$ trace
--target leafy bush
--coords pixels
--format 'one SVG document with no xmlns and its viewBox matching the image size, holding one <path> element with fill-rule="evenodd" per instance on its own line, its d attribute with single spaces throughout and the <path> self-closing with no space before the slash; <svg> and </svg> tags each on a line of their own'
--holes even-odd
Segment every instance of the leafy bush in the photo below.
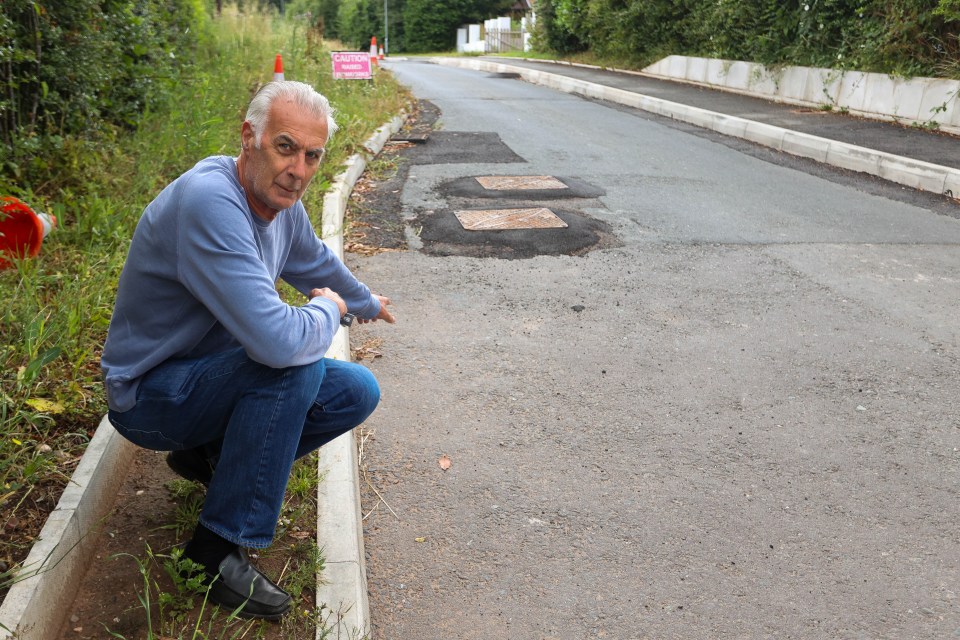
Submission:
<svg viewBox="0 0 960 640">
<path fill-rule="evenodd" d="M 0 6 L 0 78 L 3 88 L 0 104 L 0 139 L 4 159 L 0 166 L 0 188 L 42 190 L 56 184 L 62 187 L 81 156 L 97 151 L 98 143 L 112 141 L 116 127 L 131 128 L 165 91 L 165 83 L 191 64 L 193 51 L 208 31 L 210 19 L 202 0 L 62 0 L 46 2 L 35 0 L 5 0 Z"/>
<path fill-rule="evenodd" d="M 671 53 L 760 62 L 863 70 L 908 76 L 919 75 L 960 77 L 960 0 L 728 0 L 543 0 L 538 3 L 537 49 L 566 54 L 587 48 L 595 57 L 622 65 L 642 66 Z"/>
</svg>

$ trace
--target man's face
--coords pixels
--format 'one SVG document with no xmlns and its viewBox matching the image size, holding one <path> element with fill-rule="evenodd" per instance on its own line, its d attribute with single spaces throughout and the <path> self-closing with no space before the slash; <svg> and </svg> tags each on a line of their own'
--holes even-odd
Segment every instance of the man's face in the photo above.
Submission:
<svg viewBox="0 0 960 640">
<path fill-rule="evenodd" d="M 318 168 L 323 156 L 328 132 L 326 119 L 318 119 L 302 110 L 292 102 L 280 98 L 273 103 L 258 150 L 253 129 L 249 122 L 244 122 L 242 128 L 242 149 L 240 159 L 240 179 L 248 201 L 255 214 L 267 221 L 273 220 L 279 211 L 293 206 L 302 196 Z"/>
</svg>

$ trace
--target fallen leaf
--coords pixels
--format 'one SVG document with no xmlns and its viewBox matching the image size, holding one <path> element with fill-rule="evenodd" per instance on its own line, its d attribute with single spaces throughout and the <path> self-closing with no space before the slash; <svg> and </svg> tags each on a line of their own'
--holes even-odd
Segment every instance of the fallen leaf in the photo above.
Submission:
<svg viewBox="0 0 960 640">
<path fill-rule="evenodd" d="M 308 531 L 295 531 L 288 534 L 293 538 L 297 540 L 303 540 L 308 538 L 312 536 L 312 532 Z"/>
<path fill-rule="evenodd" d="M 64 408 L 60 403 L 42 398 L 31 398 L 26 401 L 27 404 L 36 410 L 43 413 L 59 414 L 64 412 Z"/>
<path fill-rule="evenodd" d="M 446 455 L 442 455 L 438 461 L 439 466 L 445 471 L 451 467 L 452 463 L 451 459 Z"/>
</svg>

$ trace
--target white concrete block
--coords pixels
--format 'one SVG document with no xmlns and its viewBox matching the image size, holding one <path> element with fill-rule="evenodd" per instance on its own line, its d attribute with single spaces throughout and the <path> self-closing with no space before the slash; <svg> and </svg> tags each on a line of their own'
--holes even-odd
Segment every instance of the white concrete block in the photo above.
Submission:
<svg viewBox="0 0 960 640">
<path fill-rule="evenodd" d="M 783 138 L 786 133 L 785 129 L 764 123 L 753 121 L 747 121 L 746 127 L 744 131 L 743 138 L 774 149 L 781 150 L 783 142 Z"/>
<path fill-rule="evenodd" d="M 511 21 L 510 17 L 498 17 L 496 20 L 497 27 L 498 29 L 507 31 L 511 30 Z"/>
<path fill-rule="evenodd" d="M 15 631 L 17 640 L 45 640 L 55 636 L 68 610 L 64 603 L 71 603 L 96 546 L 96 526 L 112 508 L 116 492 L 133 457 L 136 448 L 116 432 L 108 420 L 104 417 L 55 509 L 47 519 L 19 574 L 27 577 L 12 585 L 0 609 L 0 639 L 12 637 L 2 627 Z"/>
<path fill-rule="evenodd" d="M 947 101 L 945 102 L 947 109 L 944 115 L 944 121 L 950 125 L 960 134 L 960 82 L 957 82 L 955 91 L 953 91 Z"/>
<path fill-rule="evenodd" d="M 872 73 L 864 74 L 865 82 L 863 105 L 857 110 L 869 109 L 870 112 L 887 115 L 894 115 L 896 108 L 894 97 L 894 88 L 895 80 L 887 75 Z"/>
<path fill-rule="evenodd" d="M 935 121 L 960 126 L 960 101 L 957 97 L 957 93 L 960 89 L 960 82 L 954 80 L 938 79 L 928 79 L 924 86 L 923 93 L 918 111 L 917 122 Z M 943 107 L 946 111 L 936 111 Z"/>
<path fill-rule="evenodd" d="M 699 83 L 705 83 L 707 78 L 707 61 L 705 58 L 693 57 L 688 57 L 685 75 L 688 80 Z"/>
<path fill-rule="evenodd" d="M 904 185 L 935 193 L 943 193 L 945 187 L 947 174 L 951 171 L 944 167 L 889 154 L 884 154 L 880 161 L 879 175 L 884 178 Z"/>
<path fill-rule="evenodd" d="M 19 640 L 45 640 L 55 637 L 64 619 L 56 612 L 64 608 L 63 602 L 71 602 L 82 578 L 84 565 L 78 553 L 68 552 L 79 543 L 81 536 L 72 512 L 64 511 L 55 511 L 50 514 L 40 535 L 18 575 L 31 577 L 20 580 L 9 591 L 0 610 L 0 638 L 15 638 Z M 13 634 L 8 633 L 3 627 L 9 629 Z"/>
<path fill-rule="evenodd" d="M 798 132 L 787 130 L 784 134 L 781 146 L 781 150 L 790 154 L 813 159 L 825 163 L 830 142 L 826 139 Z"/>
<path fill-rule="evenodd" d="M 751 66 L 749 63 L 741 61 L 733 61 L 725 65 L 726 69 L 726 76 L 723 84 L 728 88 L 742 91 L 747 89 L 749 85 Z"/>
<path fill-rule="evenodd" d="M 739 138 L 744 138 L 748 122 L 746 119 L 717 113 L 712 120 L 711 129 L 722 134 Z"/>
<path fill-rule="evenodd" d="M 873 175 L 879 175 L 880 154 L 873 150 L 853 145 L 835 142 L 829 144 L 825 160 L 827 164 L 850 170 Z"/>
<path fill-rule="evenodd" d="M 858 72 L 846 72 L 841 79 L 840 84 L 840 89 L 836 106 L 862 112 L 864 109 L 866 89 L 866 78 L 865 74 Z"/>
<path fill-rule="evenodd" d="M 670 55 L 666 61 L 666 76 L 678 79 L 686 79 L 687 63 L 686 56 Z"/>
<path fill-rule="evenodd" d="M 467 43 L 474 43 L 481 40 L 481 26 L 478 24 L 472 24 L 468 26 L 468 36 Z"/>
<path fill-rule="evenodd" d="M 893 98 L 894 110 L 890 115 L 894 116 L 901 120 L 914 121 L 919 121 L 923 94 L 928 78 L 898 78 L 893 81 Z"/>
<path fill-rule="evenodd" d="M 317 579 L 316 600 L 323 624 L 318 625 L 318 639 L 322 631 L 326 634 L 321 637 L 343 639 L 367 638 L 369 633 L 369 603 L 366 591 L 366 575 L 360 575 L 361 569 L 357 563 L 333 563 L 327 565 Z M 345 584 L 363 584 L 363 590 L 346 591 L 335 586 Z"/>
<path fill-rule="evenodd" d="M 808 68 L 806 84 L 803 97 L 804 101 L 813 105 L 836 104 L 838 99 L 841 85 L 842 72 L 834 70 L 818 68 Z"/>
<path fill-rule="evenodd" d="M 787 67 L 781 72 L 778 84 L 778 95 L 784 100 L 790 102 L 796 102 L 804 100 L 808 75 L 808 69 L 804 67 Z"/>
<path fill-rule="evenodd" d="M 707 59 L 705 82 L 710 85 L 717 86 L 726 87 L 727 79 L 727 75 L 726 71 L 728 66 L 728 61 L 717 59 Z"/>
<path fill-rule="evenodd" d="M 960 170 L 953 170 L 946 173 L 943 193 L 948 196 L 960 201 Z"/>
<path fill-rule="evenodd" d="M 651 75 L 662 76 L 666 75 L 665 70 L 668 66 L 666 62 L 667 58 L 663 58 L 643 68 L 641 73 L 646 73 Z"/>
<path fill-rule="evenodd" d="M 762 65 L 753 63 L 748 63 L 748 79 L 747 90 L 754 93 L 765 96 L 772 96 L 777 95 L 779 79 L 779 74 L 766 68 Z"/>
</svg>

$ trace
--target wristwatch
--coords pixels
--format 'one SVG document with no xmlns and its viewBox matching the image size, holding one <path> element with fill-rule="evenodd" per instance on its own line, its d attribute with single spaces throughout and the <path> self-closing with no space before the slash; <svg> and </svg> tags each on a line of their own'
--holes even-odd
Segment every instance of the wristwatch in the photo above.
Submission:
<svg viewBox="0 0 960 640">
<path fill-rule="evenodd" d="M 347 312 L 341 317 L 340 321 L 340 325 L 347 327 L 351 326 L 355 318 L 354 314 Z"/>
</svg>

